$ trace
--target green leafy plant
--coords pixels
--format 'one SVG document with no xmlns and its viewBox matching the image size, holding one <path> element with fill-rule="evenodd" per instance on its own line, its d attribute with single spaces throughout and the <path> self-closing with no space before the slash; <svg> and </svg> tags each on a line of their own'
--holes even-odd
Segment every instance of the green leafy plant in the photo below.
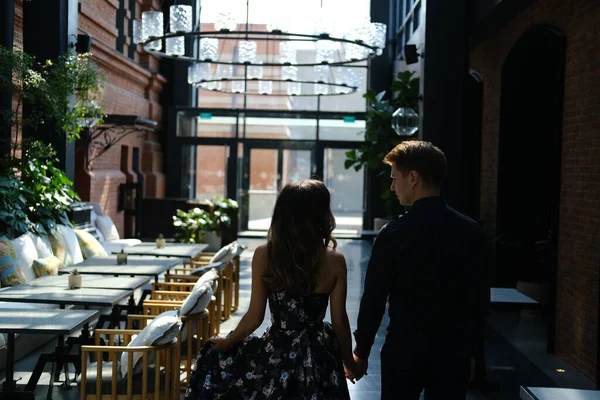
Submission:
<svg viewBox="0 0 600 400">
<path fill-rule="evenodd" d="M 101 102 L 105 79 L 104 73 L 90 60 L 90 54 L 66 54 L 54 60 L 46 60 L 41 64 L 32 56 L 17 48 L 11 50 L 0 46 L 0 90 L 11 89 L 17 102 L 15 109 L 2 111 L 2 118 L 10 121 L 16 132 L 15 143 L 19 143 L 24 129 L 35 129 L 47 123 L 54 123 L 57 134 L 63 132 L 69 140 L 76 140 L 84 128 L 94 123 L 100 123 L 105 115 Z M 24 103 L 29 105 L 27 114 L 23 114 Z M 16 155 L 15 145 L 12 154 Z"/>
<path fill-rule="evenodd" d="M 78 269 L 74 269 L 68 272 L 70 273 L 68 274 L 73 275 L 80 275 L 80 271 L 79 273 Z"/>
<path fill-rule="evenodd" d="M 17 235 L 29 231 L 39 234 L 45 234 L 51 232 L 58 223 L 70 226 L 71 222 L 68 218 L 68 212 L 72 203 L 79 200 L 79 196 L 72 189 L 73 183 L 68 179 L 63 171 L 55 166 L 57 162 L 56 153 L 51 145 L 34 140 L 24 140 L 20 147 L 22 158 L 6 155 L 0 158 L 0 192 L 3 196 L 0 205 L 3 205 L 0 215 L 0 223 L 6 228 L 12 229 Z M 5 208 L 3 204 L 11 202 Z"/>
<path fill-rule="evenodd" d="M 365 143 L 360 148 L 346 152 L 345 169 L 353 168 L 357 171 L 364 167 L 370 170 L 376 170 L 381 169 L 383 159 L 388 152 L 405 139 L 397 135 L 392 126 L 392 115 L 399 107 L 410 107 L 418 113 L 419 85 L 419 79 L 414 77 L 414 72 L 406 71 L 397 74 L 396 79 L 391 86 L 391 95 L 387 96 L 385 91 L 378 93 L 371 90 L 362 96 L 367 99 L 368 103 L 366 118 Z M 391 182 L 389 169 L 384 168 L 379 173 L 382 189 L 381 197 L 384 202 L 388 217 L 396 217 L 404 211 L 397 199 L 389 189 Z"/>
<path fill-rule="evenodd" d="M 200 208 L 194 208 L 188 212 L 178 209 L 175 216 L 173 216 L 173 224 L 176 229 L 175 238 L 178 242 L 185 243 L 202 243 L 204 239 L 203 231 L 209 231 L 208 227 L 211 226 L 210 216 L 209 212 Z"/>
<path fill-rule="evenodd" d="M 175 239 L 180 242 L 185 243 L 204 243 L 204 232 L 214 231 L 220 236 L 224 230 L 231 228 L 233 219 L 237 216 L 239 209 L 237 201 L 220 196 L 216 196 L 211 200 L 205 200 L 206 209 L 200 208 L 195 208 L 187 212 L 178 209 L 173 217 L 173 224 L 176 228 Z"/>
</svg>

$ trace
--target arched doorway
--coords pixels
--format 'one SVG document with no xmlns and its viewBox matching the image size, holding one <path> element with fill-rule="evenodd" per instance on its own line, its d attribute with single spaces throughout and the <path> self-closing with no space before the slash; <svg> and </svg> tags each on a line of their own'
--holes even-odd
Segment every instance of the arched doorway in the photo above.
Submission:
<svg viewBox="0 0 600 400">
<path fill-rule="evenodd" d="M 523 34 L 508 55 L 502 68 L 499 155 L 496 229 L 498 238 L 496 247 L 498 284 L 513 287 L 519 282 L 530 282 L 539 288 L 538 299 L 545 304 L 550 326 L 547 339 L 548 349 L 553 351 L 554 333 L 554 300 L 556 273 L 559 211 L 562 127 L 566 37 L 563 32 L 553 26 L 538 26 Z"/>
</svg>

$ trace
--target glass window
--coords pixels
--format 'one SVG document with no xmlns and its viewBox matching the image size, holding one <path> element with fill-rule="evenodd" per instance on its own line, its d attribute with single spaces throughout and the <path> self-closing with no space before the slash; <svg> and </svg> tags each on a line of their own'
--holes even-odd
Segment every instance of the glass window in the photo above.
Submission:
<svg viewBox="0 0 600 400">
<path fill-rule="evenodd" d="M 336 232 L 355 233 L 362 231 L 363 221 L 364 176 L 363 168 L 356 172 L 353 168 L 348 169 L 344 169 L 345 153 L 351 149 L 336 149 L 326 148 L 324 154 L 324 177 L 323 181 L 328 188 L 331 194 L 331 208 L 336 220 Z"/>
<path fill-rule="evenodd" d="M 342 141 L 364 141 L 365 137 L 365 121 L 361 120 L 352 122 L 345 122 L 342 120 L 336 120 L 327 119 L 319 121 L 319 140 Z"/>
<path fill-rule="evenodd" d="M 247 117 L 245 120 L 245 138 L 250 139 L 298 140 L 316 140 L 316 120 L 312 119 L 288 118 L 263 118 Z"/>
<path fill-rule="evenodd" d="M 411 0 L 405 0 L 405 16 L 409 14 L 411 10 L 413 3 L 413 1 Z"/>
<path fill-rule="evenodd" d="M 236 137 L 236 117 L 214 116 L 208 112 L 200 112 L 198 116 L 194 116 L 184 112 L 178 112 L 178 119 L 177 134 L 181 137 L 195 137 L 218 138 L 227 138 Z"/>
<path fill-rule="evenodd" d="M 408 42 L 410 38 L 412 33 L 411 24 L 412 20 L 412 16 L 407 19 L 407 20 L 404 33 L 405 33 L 404 38 L 404 44 L 406 45 Z"/>
<path fill-rule="evenodd" d="M 402 27 L 403 25 L 405 15 L 404 14 L 404 0 L 398 0 L 396 1 L 397 13 L 396 28 L 398 29 Z"/>
<path fill-rule="evenodd" d="M 413 14 L 413 32 L 416 31 L 420 24 L 421 10 L 421 3 L 419 2 L 415 7 Z"/>
<path fill-rule="evenodd" d="M 213 146 L 204 145 L 197 146 L 196 155 L 197 159 L 196 166 L 195 199 L 202 200 L 209 199 L 217 195 L 222 196 L 226 196 L 227 166 L 227 159 L 229 155 L 229 150 L 228 146 Z"/>
</svg>

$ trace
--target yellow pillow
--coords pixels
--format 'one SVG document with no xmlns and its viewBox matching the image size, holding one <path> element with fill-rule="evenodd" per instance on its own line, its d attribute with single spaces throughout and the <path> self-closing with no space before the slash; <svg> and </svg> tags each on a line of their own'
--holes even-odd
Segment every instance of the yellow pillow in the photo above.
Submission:
<svg viewBox="0 0 600 400">
<path fill-rule="evenodd" d="M 37 277 L 47 276 L 52 275 L 58 275 L 58 270 L 65 268 L 64 264 L 63 264 L 56 256 L 52 255 L 38 260 L 34 260 L 32 266 L 35 273 Z"/>
<path fill-rule="evenodd" d="M 66 266 L 73 264 L 72 258 L 71 257 L 67 250 L 66 242 L 62 234 L 59 229 L 55 229 L 55 230 L 47 236 L 49 240 L 52 248 L 53 254 L 57 258 Z"/>
<path fill-rule="evenodd" d="M 97 239 L 92 236 L 89 232 L 83 230 L 75 229 L 75 231 L 84 260 L 96 256 L 108 256 L 107 252 Z"/>
</svg>

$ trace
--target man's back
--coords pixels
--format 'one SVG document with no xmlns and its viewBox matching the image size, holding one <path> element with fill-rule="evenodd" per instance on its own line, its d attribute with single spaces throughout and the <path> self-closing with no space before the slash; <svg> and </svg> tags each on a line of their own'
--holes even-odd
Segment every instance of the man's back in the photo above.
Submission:
<svg viewBox="0 0 600 400">
<path fill-rule="evenodd" d="M 372 263 L 385 263 L 385 280 L 389 287 L 389 311 L 390 321 L 386 343 L 389 349 L 409 358 L 431 352 L 435 353 L 446 352 L 471 355 L 481 339 L 485 309 L 489 295 L 487 284 L 483 241 L 478 223 L 447 206 L 446 202 L 440 197 L 429 197 L 418 200 L 407 214 L 386 226 L 377 237 Z M 368 321 L 369 315 L 361 313 L 361 317 Z"/>
</svg>

